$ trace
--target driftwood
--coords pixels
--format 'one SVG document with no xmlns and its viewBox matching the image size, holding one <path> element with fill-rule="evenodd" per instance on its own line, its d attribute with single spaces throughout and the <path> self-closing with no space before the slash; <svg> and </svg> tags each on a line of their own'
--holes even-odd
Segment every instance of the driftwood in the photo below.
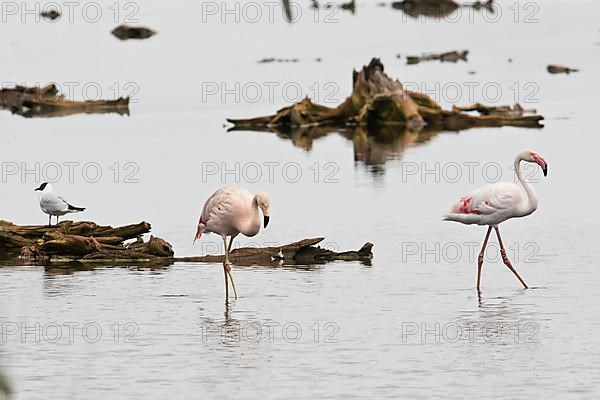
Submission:
<svg viewBox="0 0 600 400">
<path fill-rule="evenodd" d="M 462 5 L 452 0 L 404 0 L 402 1 L 396 1 L 392 3 L 392 8 L 401 10 L 406 14 L 414 18 L 422 17 L 433 17 L 442 18 L 451 14 L 459 8 L 462 7 L 468 7 L 479 10 L 484 8 L 491 12 L 494 12 L 493 0 L 481 1 L 477 1 L 473 3 L 463 4 Z"/>
<path fill-rule="evenodd" d="M 64 264 L 69 267 L 73 261 L 81 263 L 107 263 L 119 265 L 140 264 L 148 266 L 165 266 L 177 262 L 196 262 L 221 263 L 224 255 L 212 255 L 175 258 L 172 246 L 163 239 L 153 236 L 145 243 L 141 237 L 152 229 L 148 222 L 118 227 L 101 226 L 91 222 L 80 222 L 64 221 L 54 226 L 20 226 L 0 219 L 0 260 L 9 261 L 18 257 L 26 262 L 51 262 L 58 265 Z M 257 248 L 241 248 L 231 251 L 230 260 L 237 265 L 255 265 L 274 266 L 283 264 L 320 264 L 336 260 L 369 262 L 372 257 L 372 243 L 366 243 L 358 251 L 337 252 L 316 246 L 324 238 L 312 238 L 280 246 Z"/>
<path fill-rule="evenodd" d="M 429 61 L 438 60 L 442 62 L 451 62 L 455 63 L 461 60 L 466 62 L 469 51 L 465 50 L 461 51 L 453 51 L 441 53 L 431 54 L 424 54 L 420 56 L 407 56 L 407 64 L 412 65 L 417 64 L 424 61 Z"/>
<path fill-rule="evenodd" d="M 114 29 L 111 33 L 115 36 L 121 40 L 136 39 L 146 39 L 156 34 L 156 32 L 148 28 L 144 27 L 135 27 L 124 25 L 120 25 Z"/>
<path fill-rule="evenodd" d="M 521 105 L 517 103 L 512 106 L 487 106 L 480 103 L 475 103 L 475 104 L 459 107 L 461 106 L 453 106 L 453 111 L 464 112 L 475 111 L 482 115 L 493 115 L 498 116 L 517 117 L 521 117 L 527 114 L 535 114 L 537 110 L 533 109 L 524 109 Z"/>
<path fill-rule="evenodd" d="M 242 266 L 247 265 L 279 265 L 282 263 L 287 265 L 294 264 L 320 264 L 336 260 L 369 262 L 373 256 L 372 251 L 373 243 L 366 242 L 358 251 L 337 252 L 316 246 L 316 245 L 324 240 L 324 238 L 310 238 L 280 246 L 276 246 L 259 248 L 241 248 L 233 250 L 230 254 L 230 260 L 233 264 Z M 222 262 L 224 255 L 206 255 L 208 256 L 187 257 L 175 258 L 174 261 L 183 262 L 206 262 L 211 263 Z"/>
<path fill-rule="evenodd" d="M 349 10 L 353 15 L 355 12 L 356 7 L 355 0 L 351 0 L 349 1 L 340 5 L 340 9 L 345 10 Z"/>
<path fill-rule="evenodd" d="M 6 256 L 17 255 L 33 259 L 51 259 L 56 257 L 85 261 L 99 260 L 106 261 L 153 261 L 174 255 L 171 245 L 162 239 L 151 236 L 148 242 L 143 242 L 141 235 L 149 232 L 151 228 L 150 224 L 146 222 L 113 228 L 109 226 L 100 226 L 92 222 L 80 222 L 64 221 L 54 226 L 20 226 L 4 221 L 0 221 L 0 253 Z M 125 244 L 124 241 L 135 239 L 133 243 Z"/>
<path fill-rule="evenodd" d="M 57 10 L 53 9 L 52 9 L 48 11 L 42 11 L 40 14 L 42 17 L 51 20 L 55 20 L 61 16 L 61 15 Z"/>
<path fill-rule="evenodd" d="M 580 70 L 560 65 L 552 64 L 547 66 L 547 71 L 552 74 L 558 74 L 562 73 L 569 74 L 573 72 L 580 72 L 578 71 Z"/>
<path fill-rule="evenodd" d="M 299 61 L 299 59 L 295 58 L 290 58 L 292 59 L 286 58 L 278 58 L 270 57 L 266 57 L 258 61 L 258 63 L 275 63 L 273 62 L 282 63 L 295 63 Z"/>
<path fill-rule="evenodd" d="M 116 100 L 97 100 L 75 101 L 66 100 L 59 92 L 55 84 L 49 84 L 42 87 L 33 87 L 17 86 L 13 88 L 4 88 L 0 90 L 0 108 L 11 110 L 14 113 L 26 117 L 58 117 L 81 113 L 108 113 L 129 114 L 129 98 L 119 98 Z"/>
<path fill-rule="evenodd" d="M 334 7 L 339 7 L 339 9 L 344 10 L 350 11 L 353 14 L 355 14 L 356 7 L 355 0 L 349 0 L 348 2 L 337 5 L 331 2 L 327 2 L 324 6 L 323 8 L 326 9 L 330 9 Z M 317 3 L 315 7 L 315 3 L 314 1 L 313 6 L 314 8 L 318 8 L 318 4 Z"/>
<path fill-rule="evenodd" d="M 384 65 L 375 57 L 370 63 L 359 71 L 353 71 L 353 93 L 341 104 L 336 109 L 316 104 L 307 98 L 293 105 L 278 110 L 277 114 L 249 119 L 227 119 L 234 125 L 232 130 L 273 130 L 289 132 L 295 129 L 322 126 L 341 128 L 352 126 L 366 126 L 372 129 L 387 125 L 415 132 L 421 131 L 426 126 L 430 129 L 454 131 L 476 127 L 512 126 L 538 128 L 543 126 L 539 123 L 544 117 L 537 115 L 488 114 L 474 115 L 456 109 L 444 110 L 431 98 L 423 94 L 404 90 L 400 81 L 390 78 L 384 71 Z"/>
</svg>

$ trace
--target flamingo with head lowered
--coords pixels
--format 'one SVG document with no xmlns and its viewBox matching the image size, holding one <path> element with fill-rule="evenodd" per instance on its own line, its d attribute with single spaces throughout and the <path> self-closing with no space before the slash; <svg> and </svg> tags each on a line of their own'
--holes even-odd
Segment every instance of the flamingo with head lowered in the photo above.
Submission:
<svg viewBox="0 0 600 400">
<path fill-rule="evenodd" d="M 236 300 L 238 298 L 236 288 L 231 271 L 231 265 L 229 261 L 229 255 L 234 238 L 240 233 L 249 237 L 255 236 L 259 232 L 262 222 L 266 228 L 270 219 L 269 209 L 270 205 L 269 198 L 266 193 L 258 193 L 254 196 L 247 190 L 238 186 L 227 186 L 218 190 L 210 196 L 204 205 L 197 227 L 194 243 L 204 233 L 215 233 L 223 237 L 224 247 L 224 257 L 223 264 L 225 279 L 226 298 L 229 297 L 228 277 L 230 277 Z M 262 211 L 263 217 L 261 221 L 259 209 Z M 227 236 L 231 237 L 228 245 Z"/>
<path fill-rule="evenodd" d="M 500 234 L 498 225 L 506 220 L 511 218 L 522 217 L 532 214 L 538 207 L 538 198 L 531 184 L 524 180 L 520 165 L 521 161 L 539 164 L 545 177 L 547 175 L 548 165 L 544 158 L 536 152 L 531 150 L 524 150 L 517 155 L 514 162 L 514 167 L 518 179 L 526 193 L 527 197 L 525 197 L 520 187 L 512 183 L 501 182 L 486 185 L 472 192 L 461 198 L 444 218 L 446 220 L 459 222 L 466 224 L 489 225 L 478 259 L 477 291 L 480 291 L 481 272 L 485 250 L 492 228 L 495 229 L 501 251 L 501 255 L 504 263 L 515 275 L 527 290 L 528 286 L 515 269 L 508 258 Z"/>
</svg>

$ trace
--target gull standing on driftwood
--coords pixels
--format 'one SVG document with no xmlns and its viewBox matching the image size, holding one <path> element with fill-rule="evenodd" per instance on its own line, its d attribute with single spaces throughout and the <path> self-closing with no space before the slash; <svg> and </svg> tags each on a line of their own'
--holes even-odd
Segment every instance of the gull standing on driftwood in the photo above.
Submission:
<svg viewBox="0 0 600 400">
<path fill-rule="evenodd" d="M 204 205 L 198 224 L 194 242 L 204 233 L 215 233 L 223 237 L 224 249 L 224 257 L 223 264 L 225 279 L 226 299 L 229 295 L 228 278 L 230 277 L 236 300 L 238 295 L 231 271 L 231 265 L 229 261 L 229 255 L 234 238 L 240 233 L 249 237 L 255 236 L 260 230 L 262 221 L 267 228 L 270 217 L 269 209 L 270 205 L 268 194 L 261 192 L 253 196 L 249 191 L 238 186 L 227 186 L 218 190 L 210 196 Z M 264 216 L 261 222 L 259 208 Z M 230 240 L 227 244 L 227 236 L 230 236 Z"/>
<path fill-rule="evenodd" d="M 56 215 L 56 222 L 58 225 L 58 220 L 60 216 L 70 213 L 82 212 L 86 208 L 76 207 L 68 203 L 64 198 L 53 193 L 52 187 L 49 183 L 45 182 L 35 189 L 35 191 L 40 191 L 39 200 L 40 207 L 43 212 L 49 215 L 49 221 L 48 226 L 51 226 L 51 217 Z"/>
</svg>

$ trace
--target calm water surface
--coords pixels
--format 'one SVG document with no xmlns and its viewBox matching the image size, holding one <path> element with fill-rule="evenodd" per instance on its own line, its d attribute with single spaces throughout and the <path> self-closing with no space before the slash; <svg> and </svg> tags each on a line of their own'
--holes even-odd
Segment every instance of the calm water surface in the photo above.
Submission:
<svg viewBox="0 0 600 400">
<path fill-rule="evenodd" d="M 88 211 L 74 217 L 115 225 L 151 220 L 154 234 L 170 240 L 179 256 L 220 251 L 220 238 L 208 236 L 192 247 L 193 232 L 204 199 L 223 183 L 241 183 L 252 191 L 266 190 L 271 196 L 271 225 L 253 239 L 239 238 L 239 245 L 279 243 L 325 235 L 328 247 L 341 250 L 358 249 L 366 240 L 375 243 L 372 265 L 338 262 L 322 266 L 233 268 L 241 298 L 225 306 L 221 264 L 180 264 L 160 269 L 100 267 L 89 270 L 7 265 L 0 268 L 2 336 L 0 363 L 18 399 L 53 398 L 186 398 L 384 398 L 597 398 L 600 393 L 599 311 L 598 212 L 595 189 L 598 136 L 596 130 L 600 58 L 599 5 L 592 1 L 539 3 L 535 8 L 518 3 L 519 16 L 509 9 L 514 2 L 499 1 L 503 14 L 494 22 L 466 12 L 454 21 L 416 20 L 370 2 L 358 2 L 356 14 L 338 10 L 332 24 L 305 11 L 297 24 L 288 24 L 279 17 L 254 23 L 209 17 L 202 23 L 202 3 L 149 1 L 139 5 L 138 19 L 160 33 L 144 42 L 119 42 L 108 33 L 115 25 L 109 2 L 101 3 L 105 16 L 93 25 L 76 14 L 74 23 L 10 19 L 0 28 L 1 74 L 3 82 L 79 82 L 72 96 L 81 100 L 85 83 L 98 84 L 104 98 L 136 89 L 130 115 L 83 115 L 50 119 L 27 119 L 0 112 L 2 164 L 16 163 L 20 174 L 3 177 L 0 218 L 23 224 L 44 224 L 33 190 L 41 178 L 22 171 L 55 163 L 96 163 L 103 175 L 94 183 L 78 169 L 70 183 L 66 166 L 54 188 Z M 351 72 L 375 56 L 381 57 L 389 74 L 436 97 L 445 107 L 477 101 L 510 104 L 516 101 L 545 115 L 544 130 L 482 129 L 433 135 L 429 140 L 404 135 L 387 144 L 370 141 L 366 147 L 340 131 L 314 140 L 296 136 L 293 141 L 267 132 L 226 132 L 225 119 L 269 114 L 299 98 L 280 89 L 286 84 L 301 88 L 302 93 L 335 106 L 351 92 Z M 441 222 L 440 217 L 460 194 L 489 181 L 514 179 L 511 160 L 524 146 L 538 150 L 550 162 L 548 179 L 532 169 L 528 171 L 540 198 L 540 208 L 533 216 L 504 224 L 503 233 L 511 258 L 532 289 L 525 292 L 498 259 L 493 245 L 484 268 L 481 299 L 475 291 L 477 249 L 486 229 Z M 469 48 L 469 63 L 405 65 L 404 55 Z M 545 72 L 548 63 L 562 63 L 582 70 L 566 77 Z M 257 101 L 254 94 L 224 95 L 237 84 L 263 88 Z M 258 64 L 262 57 L 299 58 L 297 63 Z M 257 180 L 247 166 L 258 164 L 261 174 Z M 267 82 L 280 84 L 269 99 Z M 524 23 L 533 10 L 537 22 Z M 265 162 L 275 166 L 272 177 Z"/>
</svg>

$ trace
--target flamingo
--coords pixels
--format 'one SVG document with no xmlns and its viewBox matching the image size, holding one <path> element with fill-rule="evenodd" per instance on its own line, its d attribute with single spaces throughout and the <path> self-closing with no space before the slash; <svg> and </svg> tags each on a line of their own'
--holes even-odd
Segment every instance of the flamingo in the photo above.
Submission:
<svg viewBox="0 0 600 400">
<path fill-rule="evenodd" d="M 450 213 L 444 216 L 444 220 L 454 221 L 466 224 L 489 225 L 478 259 L 477 291 L 480 291 L 481 272 L 485 250 L 492 228 L 495 230 L 501 250 L 501 255 L 504 263 L 520 281 L 524 288 L 529 288 L 513 266 L 507 256 L 501 237 L 498 225 L 508 219 L 527 216 L 533 213 L 538 208 L 538 197 L 530 183 L 524 180 L 520 165 L 521 161 L 539 164 L 545 177 L 547 176 L 548 165 L 544 158 L 536 152 L 531 150 L 524 150 L 515 157 L 514 166 L 518 180 L 527 194 L 527 198 L 525 198 L 520 187 L 513 183 L 501 182 L 485 185 L 461 198 L 453 207 Z"/>
<path fill-rule="evenodd" d="M 262 212 L 264 227 L 266 228 L 270 219 L 269 207 L 270 203 L 268 195 L 262 191 L 253 196 L 248 190 L 238 186 L 227 186 L 219 189 L 208 198 L 204 205 L 197 227 L 194 243 L 204 233 L 216 233 L 223 238 L 225 253 L 223 263 L 225 282 L 226 299 L 229 297 L 228 277 L 230 277 L 236 300 L 238 297 L 236 288 L 231 271 L 231 265 L 229 261 L 229 255 L 234 238 L 240 233 L 251 238 L 260 232 L 261 222 L 259 208 Z M 228 245 L 227 236 L 231 237 Z"/>
</svg>

